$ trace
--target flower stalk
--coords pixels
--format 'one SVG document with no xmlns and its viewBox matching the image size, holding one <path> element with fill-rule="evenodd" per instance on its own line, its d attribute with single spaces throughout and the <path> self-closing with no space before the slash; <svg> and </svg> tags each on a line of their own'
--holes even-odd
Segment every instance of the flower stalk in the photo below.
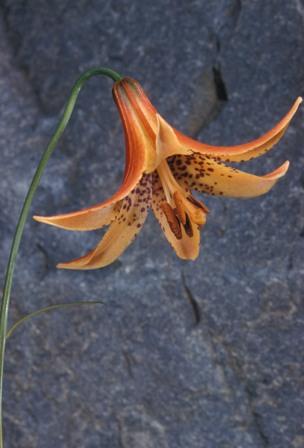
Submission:
<svg viewBox="0 0 304 448">
<path fill-rule="evenodd" d="M 34 196 L 47 163 L 54 151 L 60 138 L 65 130 L 68 124 L 72 114 L 79 94 L 83 86 L 91 77 L 99 75 L 110 77 L 115 82 L 123 78 L 119 74 L 108 68 L 98 67 L 86 71 L 78 78 L 73 87 L 69 98 L 67 102 L 61 119 L 50 141 L 41 158 L 27 193 L 19 218 L 12 243 L 11 249 L 6 271 L 0 314 L 0 448 L 4 448 L 3 431 L 3 388 L 4 362 L 6 343 L 8 314 L 14 273 L 16 260 L 18 253 L 25 225 Z"/>
</svg>

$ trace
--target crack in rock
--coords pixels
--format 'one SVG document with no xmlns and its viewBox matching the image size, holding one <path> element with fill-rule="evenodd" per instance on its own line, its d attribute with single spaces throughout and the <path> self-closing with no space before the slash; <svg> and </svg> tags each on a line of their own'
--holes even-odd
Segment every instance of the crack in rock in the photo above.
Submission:
<svg viewBox="0 0 304 448">
<path fill-rule="evenodd" d="M 227 89 L 222 72 L 221 71 L 219 63 L 215 63 L 212 67 L 203 72 L 197 83 L 196 91 L 197 93 L 191 108 L 192 112 L 189 119 L 188 124 L 189 132 L 193 138 L 196 138 L 203 128 L 210 124 L 214 120 L 216 119 L 227 101 L 228 101 L 228 96 Z"/>
<path fill-rule="evenodd" d="M 260 413 L 258 413 L 254 407 L 254 402 L 255 398 L 254 394 L 248 384 L 245 387 L 245 391 L 247 395 L 248 399 L 249 407 L 252 417 L 254 426 L 256 431 L 260 438 L 261 442 L 263 445 L 263 447 L 269 447 L 270 445 L 268 436 L 265 434 L 263 426 L 263 418 Z"/>
<path fill-rule="evenodd" d="M 221 71 L 220 66 L 216 67 L 214 65 L 213 70 L 214 81 L 217 95 L 219 102 L 224 102 L 228 101 L 228 95 L 227 90 Z"/>
<path fill-rule="evenodd" d="M 184 273 L 182 273 L 182 284 L 187 298 L 191 306 L 194 318 L 195 324 L 196 325 L 200 324 L 201 318 L 201 311 L 197 301 L 191 291 L 186 282 L 186 279 Z"/>
<path fill-rule="evenodd" d="M 256 398 L 255 394 L 246 378 L 243 367 L 233 351 L 227 342 L 211 328 L 206 315 L 202 315 L 200 309 L 200 320 L 203 320 L 204 327 L 206 331 L 206 334 L 210 340 L 210 347 L 212 350 L 215 364 L 219 367 L 226 377 L 224 365 L 219 363 L 217 346 L 221 347 L 225 353 L 226 363 L 235 377 L 236 381 L 243 389 L 245 395 L 244 399 L 248 412 L 248 416 L 249 420 L 252 424 L 255 433 L 263 447 L 269 447 L 270 445 L 269 439 L 263 428 L 263 416 L 256 410 L 254 402 Z M 189 287 L 186 282 L 184 273 L 182 277 L 182 282 L 187 295 L 193 298 L 193 295 Z M 231 383 L 230 382 L 229 378 L 227 378 L 227 384 Z M 232 390 L 229 385 L 229 390 Z M 190 302 L 192 306 L 194 305 Z"/>
</svg>

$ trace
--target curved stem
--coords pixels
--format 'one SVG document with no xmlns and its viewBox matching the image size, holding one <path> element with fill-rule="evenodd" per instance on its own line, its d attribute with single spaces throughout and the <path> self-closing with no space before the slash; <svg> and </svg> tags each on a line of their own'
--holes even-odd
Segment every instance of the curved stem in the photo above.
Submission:
<svg viewBox="0 0 304 448">
<path fill-rule="evenodd" d="M 77 301 L 75 302 L 65 303 L 49 305 L 26 315 L 21 318 L 16 322 L 11 327 L 7 332 L 6 336 L 6 340 L 8 340 L 19 326 L 35 317 L 39 316 L 43 314 L 48 313 L 52 311 L 66 308 L 70 308 L 82 306 L 86 306 L 99 304 L 103 304 L 103 302 L 101 301 Z"/>
<path fill-rule="evenodd" d="M 16 228 L 12 244 L 6 272 L 0 314 L 0 448 L 4 448 L 3 441 L 3 427 L 2 423 L 3 417 L 2 407 L 3 395 L 3 385 L 4 363 L 8 314 L 15 264 L 24 228 L 33 198 L 40 181 L 41 177 L 46 165 L 54 150 L 70 119 L 75 106 L 76 101 L 84 83 L 92 77 L 98 75 L 109 76 L 115 82 L 123 78 L 119 74 L 108 68 L 100 67 L 96 67 L 85 72 L 79 78 L 74 85 L 64 110 L 63 115 L 49 143 L 42 156 L 34 175 L 23 205 Z"/>
</svg>

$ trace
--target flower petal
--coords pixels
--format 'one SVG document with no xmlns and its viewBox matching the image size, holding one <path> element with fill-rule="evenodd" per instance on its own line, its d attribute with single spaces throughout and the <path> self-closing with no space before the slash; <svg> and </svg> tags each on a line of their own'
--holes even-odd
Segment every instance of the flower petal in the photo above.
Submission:
<svg viewBox="0 0 304 448">
<path fill-rule="evenodd" d="M 259 156 L 265 153 L 273 147 L 283 136 L 291 120 L 295 114 L 299 106 L 303 100 L 299 96 L 289 111 L 275 127 L 260 137 L 244 144 L 232 146 L 214 146 L 198 142 L 188 137 L 176 130 L 174 131 L 180 143 L 190 150 L 205 155 L 211 156 L 227 162 L 231 161 L 234 162 L 245 161 Z"/>
<path fill-rule="evenodd" d="M 164 205 L 167 204 L 166 199 L 158 174 L 155 172 L 153 174 L 152 191 L 153 189 L 152 198 L 152 205 L 153 211 L 168 241 L 175 251 L 178 257 L 184 259 L 193 260 L 197 258 L 199 254 L 200 240 L 200 233 L 199 226 L 189 221 L 188 217 L 186 226 L 180 224 L 174 216 L 170 217 L 169 210 L 167 211 Z"/>
<path fill-rule="evenodd" d="M 140 92 L 129 78 L 125 78 L 120 81 L 115 83 L 113 89 L 113 96 L 118 108 L 123 124 L 125 136 L 127 152 L 127 160 L 132 159 L 132 163 L 128 163 L 128 169 L 134 169 L 132 164 L 140 165 L 142 172 L 151 172 L 155 163 L 155 134 L 151 126 L 152 121 L 155 120 L 155 113 L 153 116 L 153 107 L 147 98 L 143 105 L 143 99 Z M 151 123 L 146 114 L 151 118 Z M 145 112 L 142 108 L 146 107 Z M 146 105 L 149 104 L 150 108 Z"/>
<path fill-rule="evenodd" d="M 108 224 L 115 218 L 115 204 L 119 201 L 127 196 L 133 188 L 137 185 L 150 162 L 151 156 L 154 162 L 155 156 L 155 149 L 150 147 L 155 139 L 154 133 L 152 138 L 147 133 L 135 111 L 134 105 L 135 99 L 132 104 L 125 92 L 126 85 L 130 90 L 130 83 L 126 79 L 114 84 L 113 91 L 114 98 L 118 107 L 124 127 L 126 147 L 126 163 L 124 177 L 122 184 L 116 193 L 111 197 L 102 203 L 74 212 L 51 217 L 34 216 L 34 220 L 65 229 L 83 231 L 96 229 Z M 151 115 L 154 109 L 146 96 L 139 93 L 143 90 L 137 86 L 141 103 L 146 97 L 146 108 Z M 150 103 L 150 109 L 147 107 Z"/>
<path fill-rule="evenodd" d="M 155 165 L 154 169 L 165 159 L 171 156 L 176 155 L 188 155 L 192 153 L 191 151 L 181 144 L 176 135 L 172 127 L 158 114 L 156 115 L 157 121 L 156 146 L 156 158 Z"/>
<path fill-rule="evenodd" d="M 263 176 L 258 176 L 241 171 L 231 167 L 226 166 L 222 163 L 217 163 L 214 159 L 198 154 L 190 156 L 177 156 L 171 163 L 171 168 L 176 178 L 184 187 L 213 195 L 220 195 L 232 197 L 245 198 L 255 197 L 267 193 L 279 179 L 286 174 L 290 163 L 287 161 L 274 171 Z"/>
<path fill-rule="evenodd" d="M 33 219 L 37 221 L 68 230 L 81 231 L 95 230 L 109 224 L 115 217 L 119 208 L 119 202 L 111 205 L 105 206 L 104 203 L 98 204 L 78 211 L 60 215 L 46 217 L 42 216 L 33 216 Z"/>
<path fill-rule="evenodd" d="M 92 250 L 84 256 L 66 263 L 60 263 L 57 267 L 67 269 L 79 269 L 83 270 L 90 269 L 97 269 L 108 265 L 117 259 L 131 243 L 139 232 L 146 218 L 151 200 L 151 181 L 150 176 L 145 175 L 136 187 L 122 202 L 120 210 L 115 219 L 96 248 Z"/>
<path fill-rule="evenodd" d="M 151 135 L 155 134 L 157 126 L 156 115 L 157 111 L 150 101 L 145 92 L 139 83 L 135 80 L 129 77 L 125 77 L 121 82 L 125 92 L 137 113 L 147 130 L 150 128 Z"/>
</svg>

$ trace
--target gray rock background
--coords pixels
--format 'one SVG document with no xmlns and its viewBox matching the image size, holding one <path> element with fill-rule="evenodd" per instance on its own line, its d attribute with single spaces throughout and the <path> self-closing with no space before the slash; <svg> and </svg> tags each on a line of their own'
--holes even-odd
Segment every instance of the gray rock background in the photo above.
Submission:
<svg viewBox="0 0 304 448">
<path fill-rule="evenodd" d="M 202 234 L 202 253 L 196 262 L 180 262 L 162 236 L 152 215 L 137 240 L 117 262 L 101 271 L 83 272 L 56 271 L 55 264 L 81 254 L 96 243 L 100 233 L 69 233 L 28 221 L 19 257 L 12 298 L 11 321 L 48 304 L 76 300 L 104 300 L 103 306 L 62 311 L 39 317 L 20 328 L 8 342 L 5 385 L 5 418 L 6 448 L 265 448 L 300 448 L 304 446 L 303 333 L 304 174 L 304 134 L 303 109 L 296 116 L 282 142 L 270 154 L 243 167 L 262 174 L 288 159 L 293 163 L 287 177 L 266 197 L 245 201 L 216 198 L 206 199 L 212 213 Z M 298 95 L 304 95 L 304 0 L 157 0 L 153 2 L 102 0 L 0 0 L 0 130 L 1 274 L 4 270 L 17 217 L 36 164 L 53 131 L 73 81 L 90 66 L 105 65 L 139 79 L 164 117 L 182 130 L 209 143 L 234 144 L 253 138 L 272 127 Z M 91 80 L 84 90 L 71 123 L 45 173 L 32 212 L 50 214 L 71 210 L 102 200 L 118 187 L 124 164 L 122 129 L 111 96 L 111 81 L 102 78 Z"/>
</svg>

